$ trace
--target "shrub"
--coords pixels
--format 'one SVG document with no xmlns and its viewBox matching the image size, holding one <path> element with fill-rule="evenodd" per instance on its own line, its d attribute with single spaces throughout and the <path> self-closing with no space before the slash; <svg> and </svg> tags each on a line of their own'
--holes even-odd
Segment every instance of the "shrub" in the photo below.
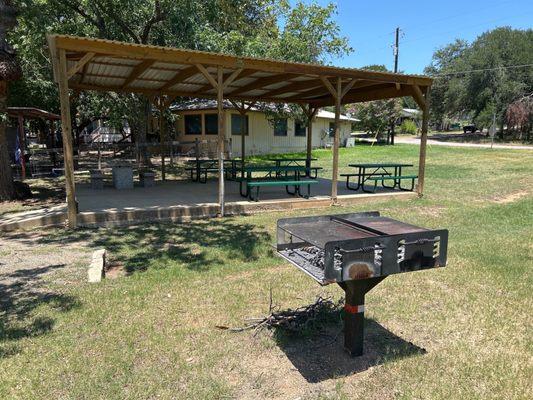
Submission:
<svg viewBox="0 0 533 400">
<path fill-rule="evenodd" d="M 414 121 L 407 119 L 402 122 L 400 129 L 400 133 L 403 134 L 409 134 L 413 135 L 417 133 L 417 127 Z"/>
</svg>

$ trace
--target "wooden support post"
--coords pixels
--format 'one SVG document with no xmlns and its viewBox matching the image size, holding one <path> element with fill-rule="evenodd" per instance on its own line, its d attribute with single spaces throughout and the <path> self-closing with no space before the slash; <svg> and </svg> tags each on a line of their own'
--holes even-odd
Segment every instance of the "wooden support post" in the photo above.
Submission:
<svg viewBox="0 0 533 400">
<path fill-rule="evenodd" d="M 319 109 L 316 107 L 314 107 L 309 104 L 307 108 L 304 107 L 304 111 L 307 117 L 308 123 L 307 127 L 306 150 L 306 168 L 311 168 L 312 148 L 312 127 L 313 119 Z M 307 173 L 308 175 L 310 171 L 308 169 Z"/>
<path fill-rule="evenodd" d="M 338 164 L 339 160 L 338 154 L 339 150 L 340 122 L 340 111 L 342 95 L 342 85 L 341 78 L 339 77 L 337 78 L 336 91 L 337 95 L 335 97 L 335 128 L 333 150 L 333 165 L 332 180 L 331 197 L 333 204 L 337 204 L 337 191 L 338 169 Z"/>
<path fill-rule="evenodd" d="M 239 110 L 241 117 L 241 153 L 242 167 L 244 170 L 245 149 L 245 130 L 246 114 L 246 110 L 244 104 L 244 100 L 242 103 L 242 109 Z"/>
<path fill-rule="evenodd" d="M 165 152 L 165 148 L 166 146 L 165 144 L 164 125 L 163 116 L 164 108 L 162 100 L 162 98 L 160 95 L 158 106 L 159 104 L 159 131 L 160 135 L 161 153 L 161 168 L 162 180 L 165 181 L 166 179 Z"/>
<path fill-rule="evenodd" d="M 223 81 L 223 68 L 219 66 L 217 69 L 217 80 L 216 84 L 217 94 L 218 122 L 218 147 L 219 179 L 219 216 L 223 217 L 225 213 L 225 198 L 224 175 L 224 152 L 225 130 L 224 110 L 223 103 L 223 92 L 224 88 Z"/>
<path fill-rule="evenodd" d="M 77 224 L 77 205 L 75 195 L 75 186 L 73 170 L 74 170 L 73 155 L 72 132 L 70 109 L 70 102 L 68 85 L 66 53 L 64 49 L 59 49 L 58 72 L 58 80 L 60 103 L 61 113 L 64 167 L 67 201 L 68 227 L 72 228 L 76 228 Z"/>
<path fill-rule="evenodd" d="M 18 120 L 19 142 L 20 155 L 21 171 L 21 180 L 24 180 L 26 177 L 26 172 L 25 149 L 25 139 L 24 122 L 24 118 L 22 114 L 18 114 Z"/>
<path fill-rule="evenodd" d="M 429 104 L 430 106 L 429 98 L 430 90 L 428 87 L 425 97 L 422 111 L 423 113 L 421 135 L 419 159 L 419 168 L 418 177 L 417 192 L 419 197 L 423 196 L 424 183 L 425 177 L 426 152 L 427 146 L 427 139 L 429 119 Z"/>
</svg>

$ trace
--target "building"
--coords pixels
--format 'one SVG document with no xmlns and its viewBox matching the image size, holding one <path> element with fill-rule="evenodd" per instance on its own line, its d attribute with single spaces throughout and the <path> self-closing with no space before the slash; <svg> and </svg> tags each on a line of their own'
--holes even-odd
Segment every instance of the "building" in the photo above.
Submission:
<svg viewBox="0 0 533 400">
<path fill-rule="evenodd" d="M 306 150 L 306 138 L 307 128 L 294 119 L 284 119 L 278 120 L 274 123 L 270 122 L 264 112 L 256 107 L 252 107 L 247 113 L 245 122 L 246 150 L 247 155 L 297 152 Z M 175 140 L 181 142 L 190 142 L 196 139 L 205 140 L 211 138 L 215 141 L 218 130 L 217 107 L 216 100 L 196 100 L 183 104 L 172 106 L 171 111 L 177 115 Z M 335 114 L 325 110 L 319 110 L 313 121 L 312 132 L 312 144 L 313 148 L 332 146 Z M 224 107 L 226 114 L 226 138 L 229 145 L 228 151 L 235 155 L 239 155 L 241 150 L 241 115 L 230 102 L 225 102 Z M 341 114 L 340 137 L 341 146 L 350 136 L 352 123 L 359 120 Z M 185 145 L 182 150 L 186 151 L 189 146 Z"/>
</svg>

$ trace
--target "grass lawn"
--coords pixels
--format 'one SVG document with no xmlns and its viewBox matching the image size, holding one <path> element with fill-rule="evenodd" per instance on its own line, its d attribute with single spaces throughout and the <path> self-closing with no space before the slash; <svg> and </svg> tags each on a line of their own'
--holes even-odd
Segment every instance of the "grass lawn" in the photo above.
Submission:
<svg viewBox="0 0 533 400">
<path fill-rule="evenodd" d="M 531 310 L 533 306 L 533 151 L 429 147 L 425 198 L 383 201 L 359 206 L 199 221 L 183 224 L 148 224 L 134 227 L 69 231 L 59 229 L 13 234 L 0 238 L 0 399 L 217 399 L 221 398 L 346 399 L 520 399 L 533 398 L 533 354 Z M 448 267 L 388 277 L 367 295 L 365 356 L 353 359 L 342 353 L 341 325 L 333 323 L 320 332 L 309 332 L 297 338 L 280 332 L 261 333 L 254 337 L 252 332 L 237 333 L 216 329 L 216 325 L 243 326 L 247 317 L 267 314 L 271 287 L 275 304 L 283 309 L 308 304 L 320 294 L 341 298 L 342 290 L 332 285 L 322 288 L 298 270 L 276 257 L 271 246 L 275 239 L 276 220 L 282 216 L 359 211 L 374 210 L 421 226 L 450 229 Z M 393 148 L 363 146 L 341 150 L 340 166 L 356 161 L 417 161 L 419 147 L 399 144 Z M 106 247 L 112 260 L 123 265 L 128 275 L 93 285 L 83 282 L 92 249 Z M 317 149 L 314 153 L 327 176 L 331 169 L 331 152 Z"/>
</svg>

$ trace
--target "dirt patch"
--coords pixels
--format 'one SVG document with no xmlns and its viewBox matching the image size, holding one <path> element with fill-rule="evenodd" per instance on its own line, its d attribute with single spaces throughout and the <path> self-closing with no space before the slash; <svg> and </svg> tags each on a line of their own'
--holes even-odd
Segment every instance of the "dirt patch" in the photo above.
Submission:
<svg viewBox="0 0 533 400">
<path fill-rule="evenodd" d="M 127 275 L 127 271 L 123 263 L 119 261 L 112 261 L 108 263 L 107 264 L 105 270 L 105 278 L 108 279 L 114 279 L 125 276 Z"/>
<path fill-rule="evenodd" d="M 530 193 L 529 192 L 525 190 L 523 191 L 522 191 L 511 193 L 493 200 L 495 203 L 502 204 L 506 204 L 515 202 L 528 195 Z"/>
</svg>

